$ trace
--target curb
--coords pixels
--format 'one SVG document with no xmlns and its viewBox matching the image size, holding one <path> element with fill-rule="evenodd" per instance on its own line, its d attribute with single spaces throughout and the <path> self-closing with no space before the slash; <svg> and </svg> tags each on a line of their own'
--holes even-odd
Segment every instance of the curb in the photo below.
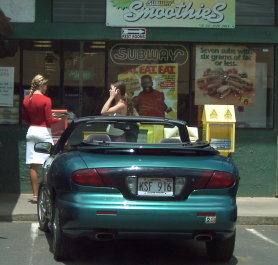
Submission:
<svg viewBox="0 0 278 265">
<path fill-rule="evenodd" d="M 237 221 L 237 225 L 278 225 L 278 216 L 242 216 L 238 216 Z"/>
</svg>

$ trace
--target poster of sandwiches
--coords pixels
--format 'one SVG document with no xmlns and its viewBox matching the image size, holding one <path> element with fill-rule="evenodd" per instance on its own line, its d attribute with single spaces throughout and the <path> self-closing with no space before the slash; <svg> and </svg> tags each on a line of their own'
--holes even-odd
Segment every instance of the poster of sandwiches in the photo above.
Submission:
<svg viewBox="0 0 278 265">
<path fill-rule="evenodd" d="M 246 106 L 255 104 L 255 91 L 256 59 L 256 54 L 253 50 L 241 45 L 196 45 L 196 60 L 195 83 L 195 105 L 214 104 L 230 104 L 238 106 Z"/>
</svg>

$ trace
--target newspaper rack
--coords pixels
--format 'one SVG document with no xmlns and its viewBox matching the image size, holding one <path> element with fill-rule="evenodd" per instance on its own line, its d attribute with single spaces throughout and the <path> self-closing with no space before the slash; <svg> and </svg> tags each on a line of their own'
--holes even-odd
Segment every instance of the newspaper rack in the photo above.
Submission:
<svg viewBox="0 0 278 265">
<path fill-rule="evenodd" d="M 222 155 L 227 155 L 235 150 L 235 123 L 236 121 L 234 107 L 233 105 L 204 105 L 204 108 L 202 116 L 203 129 L 202 134 L 203 140 L 210 142 L 211 146 L 218 150 Z"/>
</svg>

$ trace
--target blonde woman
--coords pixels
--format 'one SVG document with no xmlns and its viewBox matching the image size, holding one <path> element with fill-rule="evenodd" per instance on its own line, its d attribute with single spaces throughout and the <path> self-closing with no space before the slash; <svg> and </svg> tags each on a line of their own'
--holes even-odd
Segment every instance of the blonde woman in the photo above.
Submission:
<svg viewBox="0 0 278 265">
<path fill-rule="evenodd" d="M 50 98 L 45 95 L 47 89 L 47 85 L 48 81 L 43 75 L 37 74 L 31 82 L 31 86 L 29 95 L 25 97 L 23 102 L 24 120 L 29 126 L 26 136 L 26 164 L 30 165 L 29 173 L 30 175 L 30 179 L 33 191 L 33 197 L 32 202 L 35 203 L 37 202 L 38 190 L 38 174 L 39 166 L 43 164 L 48 155 L 35 152 L 34 147 L 35 143 L 40 142 L 49 142 L 53 144 L 53 141 L 50 127 L 52 123 L 55 123 L 61 120 L 61 119 L 52 118 L 52 114 L 51 110 L 52 106 L 52 102 Z"/>
</svg>

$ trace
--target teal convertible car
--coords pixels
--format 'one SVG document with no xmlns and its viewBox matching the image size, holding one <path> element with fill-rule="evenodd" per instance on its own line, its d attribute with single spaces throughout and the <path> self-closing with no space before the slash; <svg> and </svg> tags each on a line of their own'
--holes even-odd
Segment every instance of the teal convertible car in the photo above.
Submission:
<svg viewBox="0 0 278 265">
<path fill-rule="evenodd" d="M 230 157 L 222 156 L 206 142 L 191 141 L 185 121 L 148 117 L 95 116 L 75 119 L 69 125 L 55 146 L 48 143 L 37 143 L 34 149 L 38 152 L 51 154 L 43 166 L 43 179 L 39 189 L 38 214 L 40 229 L 44 231 L 51 231 L 53 238 L 53 253 L 56 260 L 67 259 L 73 239 L 85 237 L 95 240 L 111 240 L 123 238 L 144 238 L 148 239 L 167 238 L 187 239 L 204 241 L 208 255 L 212 260 L 227 261 L 232 257 L 235 243 L 237 214 L 236 197 L 239 180 L 238 172 Z"/>
</svg>

